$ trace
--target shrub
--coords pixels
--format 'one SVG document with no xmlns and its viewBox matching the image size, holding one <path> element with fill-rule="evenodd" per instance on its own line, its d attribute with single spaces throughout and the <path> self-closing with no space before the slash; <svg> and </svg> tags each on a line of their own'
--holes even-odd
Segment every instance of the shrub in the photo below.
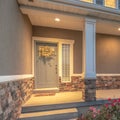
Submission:
<svg viewBox="0 0 120 120">
<path fill-rule="evenodd" d="M 113 99 L 115 100 L 108 99 L 108 103 L 102 106 L 101 109 L 97 109 L 94 107 L 90 107 L 86 114 L 82 115 L 80 119 L 81 120 L 120 120 L 120 98 L 118 99 Z"/>
</svg>

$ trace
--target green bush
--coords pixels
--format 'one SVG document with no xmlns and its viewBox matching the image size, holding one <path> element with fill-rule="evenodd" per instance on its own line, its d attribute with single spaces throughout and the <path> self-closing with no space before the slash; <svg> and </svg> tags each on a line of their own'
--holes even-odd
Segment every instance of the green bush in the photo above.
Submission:
<svg viewBox="0 0 120 120">
<path fill-rule="evenodd" d="M 82 115 L 80 118 L 80 120 L 120 120 L 120 97 L 119 99 L 115 99 L 115 100 L 108 99 L 108 103 L 102 106 L 101 109 L 97 109 L 94 107 L 90 107 L 86 114 Z"/>
</svg>

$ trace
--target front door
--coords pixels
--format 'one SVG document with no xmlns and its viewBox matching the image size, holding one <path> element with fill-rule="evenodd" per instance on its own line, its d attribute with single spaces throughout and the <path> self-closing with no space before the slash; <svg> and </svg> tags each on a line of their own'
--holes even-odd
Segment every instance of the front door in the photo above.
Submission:
<svg viewBox="0 0 120 120">
<path fill-rule="evenodd" d="M 54 88 L 58 87 L 58 68 L 57 70 L 58 64 L 57 66 L 58 60 L 57 61 L 58 55 L 58 53 L 57 44 L 49 43 L 36 43 L 36 81 L 35 85 L 36 83 L 35 87 L 38 89 L 45 88 Z"/>
</svg>

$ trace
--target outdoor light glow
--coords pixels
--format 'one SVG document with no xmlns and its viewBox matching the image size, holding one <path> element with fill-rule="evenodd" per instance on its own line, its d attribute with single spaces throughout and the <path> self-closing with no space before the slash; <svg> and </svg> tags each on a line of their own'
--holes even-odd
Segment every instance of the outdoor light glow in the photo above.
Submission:
<svg viewBox="0 0 120 120">
<path fill-rule="evenodd" d="M 60 19 L 59 18 L 55 18 L 55 20 L 56 22 L 60 22 Z"/>
<path fill-rule="evenodd" d="M 118 28 L 118 31 L 120 31 L 120 28 Z"/>
</svg>

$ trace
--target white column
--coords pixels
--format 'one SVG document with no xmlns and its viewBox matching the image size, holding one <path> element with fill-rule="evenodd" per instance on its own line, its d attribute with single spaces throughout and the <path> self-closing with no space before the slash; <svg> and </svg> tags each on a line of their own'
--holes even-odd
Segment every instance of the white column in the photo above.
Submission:
<svg viewBox="0 0 120 120">
<path fill-rule="evenodd" d="M 96 0 L 93 0 L 93 3 L 96 4 Z"/>
<path fill-rule="evenodd" d="M 118 0 L 116 0 L 116 9 L 119 9 L 119 4 Z"/>
<path fill-rule="evenodd" d="M 82 62 L 83 68 L 83 78 L 86 79 L 95 79 L 96 77 L 96 20 L 88 18 L 86 18 L 84 22 L 84 26 L 83 37 L 83 64 Z"/>
</svg>

